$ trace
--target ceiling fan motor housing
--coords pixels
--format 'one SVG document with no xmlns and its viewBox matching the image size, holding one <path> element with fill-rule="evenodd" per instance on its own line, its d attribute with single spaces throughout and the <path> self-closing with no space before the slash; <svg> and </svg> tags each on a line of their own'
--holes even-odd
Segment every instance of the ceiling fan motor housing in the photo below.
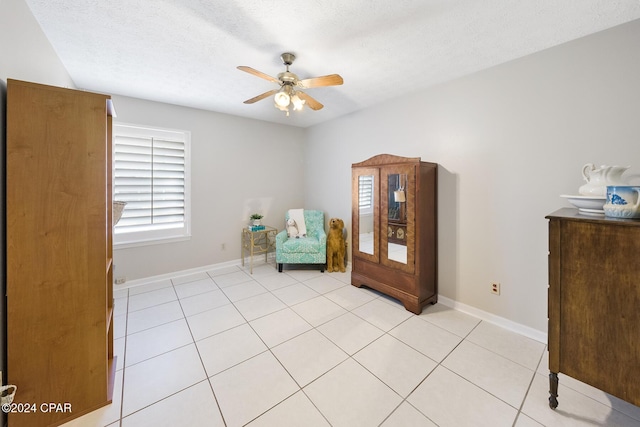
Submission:
<svg viewBox="0 0 640 427">
<path fill-rule="evenodd" d="M 294 61 L 296 57 L 293 53 L 283 53 L 281 56 L 281 58 L 283 62 L 286 66 L 290 66 Z"/>
<path fill-rule="evenodd" d="M 291 72 L 287 71 L 278 74 L 278 79 L 284 84 L 288 83 L 292 84 L 296 84 L 298 80 L 298 76 Z"/>
</svg>

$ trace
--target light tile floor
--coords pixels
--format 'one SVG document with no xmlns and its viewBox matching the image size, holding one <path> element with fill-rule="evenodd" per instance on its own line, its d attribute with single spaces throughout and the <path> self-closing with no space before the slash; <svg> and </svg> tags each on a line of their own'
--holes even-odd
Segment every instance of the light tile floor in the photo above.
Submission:
<svg viewBox="0 0 640 427">
<path fill-rule="evenodd" d="M 64 425 L 68 427 L 256 426 L 293 427 L 334 426 L 455 426 L 640 426 L 640 409 L 561 374 L 559 394 L 560 407 L 554 411 L 548 407 L 547 351 L 543 344 L 439 304 L 427 307 L 419 317 L 407 312 L 397 301 L 369 289 L 350 286 L 350 273 L 323 273 L 300 269 L 277 273 L 274 265 L 265 264 L 255 267 L 252 275 L 240 267 L 231 267 L 116 291 L 114 331 L 118 364 L 113 404 Z"/>
</svg>

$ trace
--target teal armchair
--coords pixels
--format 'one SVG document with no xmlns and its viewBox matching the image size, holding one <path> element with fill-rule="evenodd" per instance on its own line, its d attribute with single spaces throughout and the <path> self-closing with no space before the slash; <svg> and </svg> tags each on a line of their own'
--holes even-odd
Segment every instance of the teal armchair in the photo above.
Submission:
<svg viewBox="0 0 640 427">
<path fill-rule="evenodd" d="M 307 232 L 306 237 L 296 238 L 289 238 L 286 229 L 277 234 L 276 239 L 276 262 L 278 267 L 278 271 L 281 272 L 284 264 L 314 264 L 319 265 L 321 272 L 324 272 L 326 261 L 326 241 L 327 237 L 324 227 L 324 212 L 316 210 L 304 210 L 304 218 Z M 289 217 L 288 211 L 285 217 L 285 224 Z"/>
</svg>

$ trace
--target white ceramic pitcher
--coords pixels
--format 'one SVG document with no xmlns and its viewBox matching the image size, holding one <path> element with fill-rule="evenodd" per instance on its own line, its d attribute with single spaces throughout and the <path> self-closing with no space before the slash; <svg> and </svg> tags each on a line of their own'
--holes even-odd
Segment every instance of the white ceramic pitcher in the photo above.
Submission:
<svg viewBox="0 0 640 427">
<path fill-rule="evenodd" d="M 610 166 L 602 165 L 597 169 L 593 163 L 584 164 L 582 171 L 582 176 L 587 183 L 583 185 L 578 189 L 581 196 L 606 197 L 607 191 L 607 186 L 624 186 L 629 184 L 627 178 L 622 176 L 626 170 L 631 166 L 621 167 L 623 166 Z"/>
</svg>

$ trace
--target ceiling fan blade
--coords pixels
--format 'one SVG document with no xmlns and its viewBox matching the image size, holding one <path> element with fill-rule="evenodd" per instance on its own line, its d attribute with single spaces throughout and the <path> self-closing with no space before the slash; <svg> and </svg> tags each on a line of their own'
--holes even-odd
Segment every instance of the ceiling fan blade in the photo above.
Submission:
<svg viewBox="0 0 640 427">
<path fill-rule="evenodd" d="M 339 74 L 335 74 L 328 75 L 319 77 L 304 79 L 298 81 L 298 86 L 305 88 L 312 88 L 317 87 L 328 86 L 343 85 L 343 79 Z"/>
<path fill-rule="evenodd" d="M 268 97 L 276 93 L 280 89 L 275 89 L 270 91 L 269 91 L 245 101 L 243 102 L 246 104 L 251 104 Z"/>
<path fill-rule="evenodd" d="M 237 68 L 248 73 L 264 79 L 272 82 L 280 84 L 279 80 L 273 77 L 247 66 L 238 66 Z"/>
<path fill-rule="evenodd" d="M 310 108 L 314 110 L 319 110 L 323 108 L 323 105 L 312 97 L 305 93 L 300 91 L 296 91 L 296 93 L 299 97 L 299 98 L 303 99 Z"/>
</svg>

